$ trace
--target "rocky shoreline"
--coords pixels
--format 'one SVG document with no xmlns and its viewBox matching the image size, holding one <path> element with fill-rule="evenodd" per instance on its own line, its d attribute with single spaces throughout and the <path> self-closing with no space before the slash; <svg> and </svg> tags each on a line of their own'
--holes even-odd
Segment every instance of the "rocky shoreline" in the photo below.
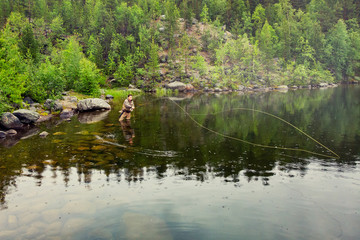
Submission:
<svg viewBox="0 0 360 240">
<path fill-rule="evenodd" d="M 3 113 L 0 119 L 0 143 L 4 141 L 8 141 L 8 145 L 13 146 L 12 139 L 16 142 L 20 139 L 25 139 L 32 136 L 37 135 L 41 137 L 45 137 L 49 134 L 46 132 L 42 132 L 38 129 L 34 128 L 37 124 L 48 121 L 57 116 L 56 121 L 60 122 L 65 121 L 70 121 L 74 115 L 78 115 L 79 122 L 84 123 L 92 123 L 100 121 L 107 117 L 111 108 L 109 103 L 113 100 L 113 96 L 103 94 L 101 98 L 87 98 L 79 101 L 76 96 L 71 96 L 67 93 L 63 93 L 62 99 L 58 100 L 47 99 L 43 105 L 33 102 L 30 98 L 26 97 L 23 104 L 28 109 L 21 109 L 17 110 L 12 113 L 9 112 Z M 177 81 L 162 85 L 163 88 L 182 93 L 193 93 L 197 92 L 214 93 L 239 92 L 247 93 L 256 92 L 263 92 L 274 91 L 287 92 L 288 90 L 305 89 L 313 89 L 333 87 L 337 87 L 337 84 L 321 83 L 317 85 L 299 86 L 290 86 L 282 85 L 274 87 L 256 86 L 246 87 L 240 84 L 236 90 L 217 87 L 211 88 L 205 87 L 202 89 L 197 89 L 191 84 L 187 84 Z M 132 92 L 140 92 L 142 91 L 130 85 L 127 91 Z M 155 90 L 150 90 L 149 92 L 155 92 Z"/>
<path fill-rule="evenodd" d="M 90 123 L 100 119 L 104 119 L 107 115 L 111 107 L 109 103 L 113 98 L 111 95 L 107 96 L 103 99 L 97 98 L 88 98 L 79 101 L 76 97 L 70 96 L 65 92 L 61 100 L 57 100 L 47 99 L 43 105 L 34 102 L 28 97 L 24 99 L 23 105 L 27 107 L 26 109 L 21 109 L 17 110 L 12 113 L 6 112 L 1 115 L 0 122 L 0 141 L 8 141 L 7 145 L 13 146 L 19 139 L 25 139 L 32 136 L 37 135 L 45 137 L 49 134 L 46 132 L 39 133 L 39 129 L 35 128 L 37 124 L 53 119 L 54 116 L 58 116 L 58 121 L 70 121 L 73 116 L 77 114 L 79 115 L 79 121 L 82 123 Z"/>
</svg>

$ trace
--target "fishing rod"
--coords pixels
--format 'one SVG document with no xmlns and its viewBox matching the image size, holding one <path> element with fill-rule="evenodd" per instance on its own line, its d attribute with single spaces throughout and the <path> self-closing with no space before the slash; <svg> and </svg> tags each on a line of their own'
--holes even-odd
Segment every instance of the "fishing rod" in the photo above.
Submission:
<svg viewBox="0 0 360 240">
<path fill-rule="evenodd" d="M 308 153 L 315 155 L 324 157 L 329 158 L 335 158 L 339 160 L 340 156 L 320 142 L 312 137 L 308 134 L 303 131 L 289 122 L 277 116 L 270 113 L 259 110 L 247 108 L 236 108 L 231 110 L 227 110 L 227 111 L 238 110 L 251 111 L 260 113 L 265 114 L 272 117 L 277 119 L 285 123 L 294 128 L 301 133 L 333 154 L 333 156 L 325 154 L 318 153 L 304 149 L 298 148 L 292 148 L 273 146 L 259 144 L 248 141 L 235 137 L 230 136 L 216 131 L 207 127 L 195 120 L 193 116 L 186 111 L 186 110 L 173 100 L 171 98 L 167 98 L 171 101 L 177 106 L 195 123 L 200 127 L 215 134 L 223 137 L 226 138 L 238 141 L 251 145 L 258 147 L 266 148 L 283 150 L 296 151 Z M 227 112 L 225 111 L 221 111 L 213 114 L 217 114 L 223 112 Z M 192 114 L 195 115 L 202 115 L 200 114 Z"/>
</svg>

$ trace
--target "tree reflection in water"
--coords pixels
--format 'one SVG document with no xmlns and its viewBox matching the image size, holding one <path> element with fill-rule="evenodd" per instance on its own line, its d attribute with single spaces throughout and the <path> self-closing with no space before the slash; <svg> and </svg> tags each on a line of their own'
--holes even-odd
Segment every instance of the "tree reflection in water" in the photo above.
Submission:
<svg viewBox="0 0 360 240">
<path fill-rule="evenodd" d="M 263 115 L 250 112 L 230 111 L 238 107 L 248 107 L 272 113 L 289 121 L 341 155 L 339 160 L 315 157 L 307 153 L 261 148 L 223 138 L 196 126 L 175 104 L 165 99 L 160 99 L 136 110 L 136 119 L 118 124 L 116 107 L 100 122 L 89 124 L 82 124 L 74 117 L 71 122 L 64 122 L 54 127 L 45 124 L 38 127 L 53 133 L 45 139 L 35 136 L 22 140 L 14 146 L 6 147 L 6 143 L 2 143 L 0 159 L 0 205 L 6 209 L 6 195 L 11 187 L 16 188 L 16 177 L 27 176 L 35 179 L 38 186 L 42 185 L 42 173 L 48 166 L 53 172 L 53 178 L 62 178 L 67 187 L 72 169 L 76 169 L 79 182 L 91 184 L 93 171 L 99 171 L 107 176 L 107 180 L 138 182 L 144 181 L 155 173 L 158 179 L 165 178 L 170 174 L 202 182 L 216 178 L 221 178 L 228 182 L 239 182 L 241 176 L 245 176 L 247 181 L 260 180 L 266 185 L 270 184 L 275 170 L 280 170 L 292 178 L 294 170 L 301 175 L 306 174 L 308 164 L 313 161 L 337 163 L 341 167 L 345 165 L 351 168 L 360 154 L 356 145 L 359 141 L 360 126 L 352 122 L 360 118 L 359 105 L 360 87 L 340 87 L 335 89 L 319 90 L 301 90 L 284 93 L 273 92 L 239 95 L 235 93 L 225 95 L 205 94 L 179 99 L 178 103 L 204 126 L 234 137 L 266 145 L 304 148 L 312 151 L 326 154 L 325 150 L 297 132 L 280 122 Z M 145 96 L 137 102 L 151 102 L 153 97 Z M 54 135 L 55 131 L 65 133 L 60 135 Z"/>
</svg>

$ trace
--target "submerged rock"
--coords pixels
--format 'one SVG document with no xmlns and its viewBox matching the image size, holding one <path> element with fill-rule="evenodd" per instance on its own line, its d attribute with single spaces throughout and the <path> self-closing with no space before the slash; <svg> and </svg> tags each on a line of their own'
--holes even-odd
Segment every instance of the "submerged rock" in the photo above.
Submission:
<svg viewBox="0 0 360 240">
<path fill-rule="evenodd" d="M 44 138 L 49 135 L 49 133 L 45 131 L 44 131 L 40 133 L 39 136 Z"/>
<path fill-rule="evenodd" d="M 80 112 L 86 111 L 103 110 L 101 109 L 110 110 L 111 108 L 111 107 L 105 100 L 97 98 L 88 98 L 90 99 L 85 99 L 78 102 L 77 107 Z"/>
<path fill-rule="evenodd" d="M 6 112 L 1 116 L 0 125 L 7 129 L 19 129 L 23 127 L 23 125 L 19 119 L 16 116 L 9 112 Z"/>
<path fill-rule="evenodd" d="M 27 124 L 33 123 L 37 121 L 40 117 L 40 114 L 36 112 L 29 110 L 25 109 L 22 109 L 18 110 L 13 112 L 13 113 L 22 123 Z"/>
<path fill-rule="evenodd" d="M 3 138 L 5 138 L 7 134 L 5 133 L 7 132 L 1 131 L 0 132 L 0 139 Z"/>
<path fill-rule="evenodd" d="M 71 109 L 70 109 L 66 109 L 62 111 L 60 115 L 60 118 L 63 119 L 70 119 L 73 115 L 74 117 L 75 111 Z"/>
<path fill-rule="evenodd" d="M 11 129 L 7 131 L 6 132 L 7 135 L 12 135 L 12 136 L 17 134 L 17 131 L 13 129 Z"/>
</svg>

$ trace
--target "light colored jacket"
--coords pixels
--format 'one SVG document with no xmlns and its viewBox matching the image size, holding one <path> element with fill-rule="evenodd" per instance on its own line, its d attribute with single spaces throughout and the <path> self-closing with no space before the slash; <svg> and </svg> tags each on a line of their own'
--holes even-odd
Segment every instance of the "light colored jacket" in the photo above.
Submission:
<svg viewBox="0 0 360 240">
<path fill-rule="evenodd" d="M 134 103 L 134 101 L 131 101 L 131 102 L 127 99 L 129 98 L 126 98 L 123 104 L 122 108 L 123 112 L 124 110 L 127 111 L 131 111 L 135 108 Z"/>
</svg>

